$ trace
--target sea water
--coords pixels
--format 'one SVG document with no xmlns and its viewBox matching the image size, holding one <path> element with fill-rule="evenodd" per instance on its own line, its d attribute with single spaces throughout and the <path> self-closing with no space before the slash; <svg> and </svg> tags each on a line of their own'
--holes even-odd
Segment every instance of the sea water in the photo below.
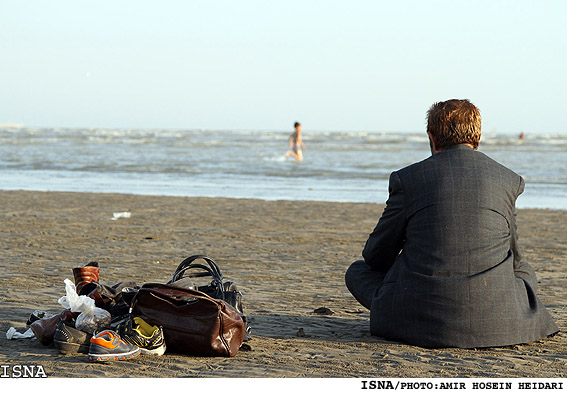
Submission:
<svg viewBox="0 0 567 394">
<path fill-rule="evenodd" d="M 65 191 L 156 195 L 249 198 L 268 200 L 311 200 L 349 202 L 384 203 L 388 196 L 388 179 L 391 172 L 430 156 L 429 144 L 425 132 L 412 133 L 339 131 L 330 132 L 303 130 L 306 147 L 302 163 L 285 157 L 290 131 L 260 130 L 135 130 L 113 129 L 72 129 L 0 127 L 0 190 Z M 567 209 L 567 135 L 529 135 L 523 140 L 516 135 L 484 133 L 479 150 L 523 176 L 526 181 L 525 193 L 518 199 L 517 208 Z"/>
</svg>

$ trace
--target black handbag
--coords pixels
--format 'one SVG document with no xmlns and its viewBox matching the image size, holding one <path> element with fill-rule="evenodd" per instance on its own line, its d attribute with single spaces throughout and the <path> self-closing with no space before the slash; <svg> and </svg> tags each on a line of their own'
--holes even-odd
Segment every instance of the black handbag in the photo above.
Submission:
<svg viewBox="0 0 567 394">
<path fill-rule="evenodd" d="M 222 300 L 239 313 L 244 323 L 245 327 L 245 341 L 250 339 L 251 328 L 245 315 L 243 310 L 242 299 L 242 294 L 238 289 L 235 283 L 231 281 L 223 281 L 223 276 L 216 262 L 208 256 L 204 255 L 194 255 L 185 259 L 180 263 L 168 285 L 197 290 L 206 294 L 213 298 Z M 196 285 L 194 279 L 202 277 L 211 278 L 211 282 L 204 285 Z M 202 261 L 206 263 L 204 264 L 196 261 Z"/>
</svg>

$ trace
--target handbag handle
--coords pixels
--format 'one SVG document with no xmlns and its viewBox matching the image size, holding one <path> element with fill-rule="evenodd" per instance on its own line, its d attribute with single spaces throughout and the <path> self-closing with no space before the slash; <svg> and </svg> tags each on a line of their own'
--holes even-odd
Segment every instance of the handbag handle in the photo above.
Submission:
<svg viewBox="0 0 567 394">
<path fill-rule="evenodd" d="M 219 278 L 216 272 L 209 267 L 202 264 L 194 263 L 184 267 L 180 270 L 176 271 L 171 281 L 172 282 L 182 279 L 184 277 L 192 277 L 190 278 L 200 277 L 211 276 L 214 281 L 222 281 L 222 278 Z M 197 269 L 202 270 L 199 272 L 194 272 L 190 273 L 188 272 L 193 269 Z"/>
<path fill-rule="evenodd" d="M 211 258 L 205 255 L 193 255 L 182 261 L 177 268 L 172 278 L 167 284 L 170 284 L 184 277 L 202 277 L 209 276 L 213 277 L 212 284 L 218 288 L 219 295 L 224 296 L 222 281 L 223 277 L 215 261 Z M 192 262 L 198 259 L 203 259 L 209 266 Z M 199 272 L 189 273 L 187 272 L 192 269 L 199 269 L 205 272 Z"/>
<path fill-rule="evenodd" d="M 199 267 L 204 269 L 210 273 L 210 275 L 222 281 L 223 276 L 218 266 L 214 260 L 208 256 L 204 255 L 193 255 L 183 260 L 178 266 L 174 275 L 175 280 L 180 279 L 184 271 L 185 271 L 191 267 Z M 208 264 L 208 268 L 200 264 L 194 263 L 192 262 L 198 259 L 202 259 Z M 207 276 L 206 275 L 198 275 L 201 276 Z"/>
</svg>

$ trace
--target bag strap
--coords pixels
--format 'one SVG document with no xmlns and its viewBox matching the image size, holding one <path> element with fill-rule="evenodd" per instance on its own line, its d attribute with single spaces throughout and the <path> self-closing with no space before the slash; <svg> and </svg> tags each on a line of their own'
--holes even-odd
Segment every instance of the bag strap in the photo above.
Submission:
<svg viewBox="0 0 567 394">
<path fill-rule="evenodd" d="M 204 265 L 200 264 L 191 264 L 190 266 L 184 267 L 181 271 L 177 272 L 173 277 L 167 284 L 171 284 L 175 285 L 175 283 L 183 278 L 188 278 L 205 277 L 210 276 L 212 277 L 211 284 L 212 285 L 218 288 L 219 293 L 222 293 L 223 287 L 222 283 L 222 278 L 216 277 L 214 272 L 208 267 Z M 194 269 L 199 269 L 199 272 L 193 272 L 189 273 L 189 271 Z"/>
<path fill-rule="evenodd" d="M 190 277 L 198 277 L 211 276 L 214 282 L 222 283 L 223 276 L 216 262 L 211 258 L 205 255 L 194 255 L 187 258 L 180 263 L 175 272 L 172 279 L 169 283 L 171 283 L 180 279 L 185 276 Z M 207 264 L 207 265 L 192 262 L 199 259 L 204 260 Z M 188 271 L 194 269 L 199 269 L 201 272 L 188 273 Z"/>
<path fill-rule="evenodd" d="M 175 282 L 185 277 L 191 278 L 211 276 L 212 277 L 211 284 L 216 290 L 216 297 L 224 300 L 225 297 L 223 289 L 223 277 L 217 265 L 213 259 L 205 255 L 195 255 L 187 258 L 180 263 L 171 280 L 166 284 L 171 285 L 175 285 Z M 194 260 L 203 259 L 207 264 L 194 263 Z M 198 269 L 198 273 L 194 271 Z M 193 270 L 193 273 L 188 271 Z"/>
</svg>

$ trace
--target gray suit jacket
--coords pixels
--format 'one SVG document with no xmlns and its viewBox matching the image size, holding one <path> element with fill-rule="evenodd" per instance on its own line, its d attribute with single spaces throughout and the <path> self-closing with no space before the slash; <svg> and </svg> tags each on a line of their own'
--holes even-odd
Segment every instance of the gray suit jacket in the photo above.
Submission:
<svg viewBox="0 0 567 394">
<path fill-rule="evenodd" d="M 382 216 L 363 249 L 364 260 L 373 270 L 387 272 L 383 284 L 372 301 L 371 314 L 371 333 L 375 335 L 426 347 L 462 347 L 466 348 L 500 346 L 523 343 L 543 338 L 560 330 L 536 295 L 537 280 L 532 267 L 522 261 L 518 249 L 515 216 L 515 200 L 523 192 L 524 182 L 520 176 L 481 153 L 463 145 L 455 145 L 422 161 L 391 174 L 388 201 Z"/>
</svg>

